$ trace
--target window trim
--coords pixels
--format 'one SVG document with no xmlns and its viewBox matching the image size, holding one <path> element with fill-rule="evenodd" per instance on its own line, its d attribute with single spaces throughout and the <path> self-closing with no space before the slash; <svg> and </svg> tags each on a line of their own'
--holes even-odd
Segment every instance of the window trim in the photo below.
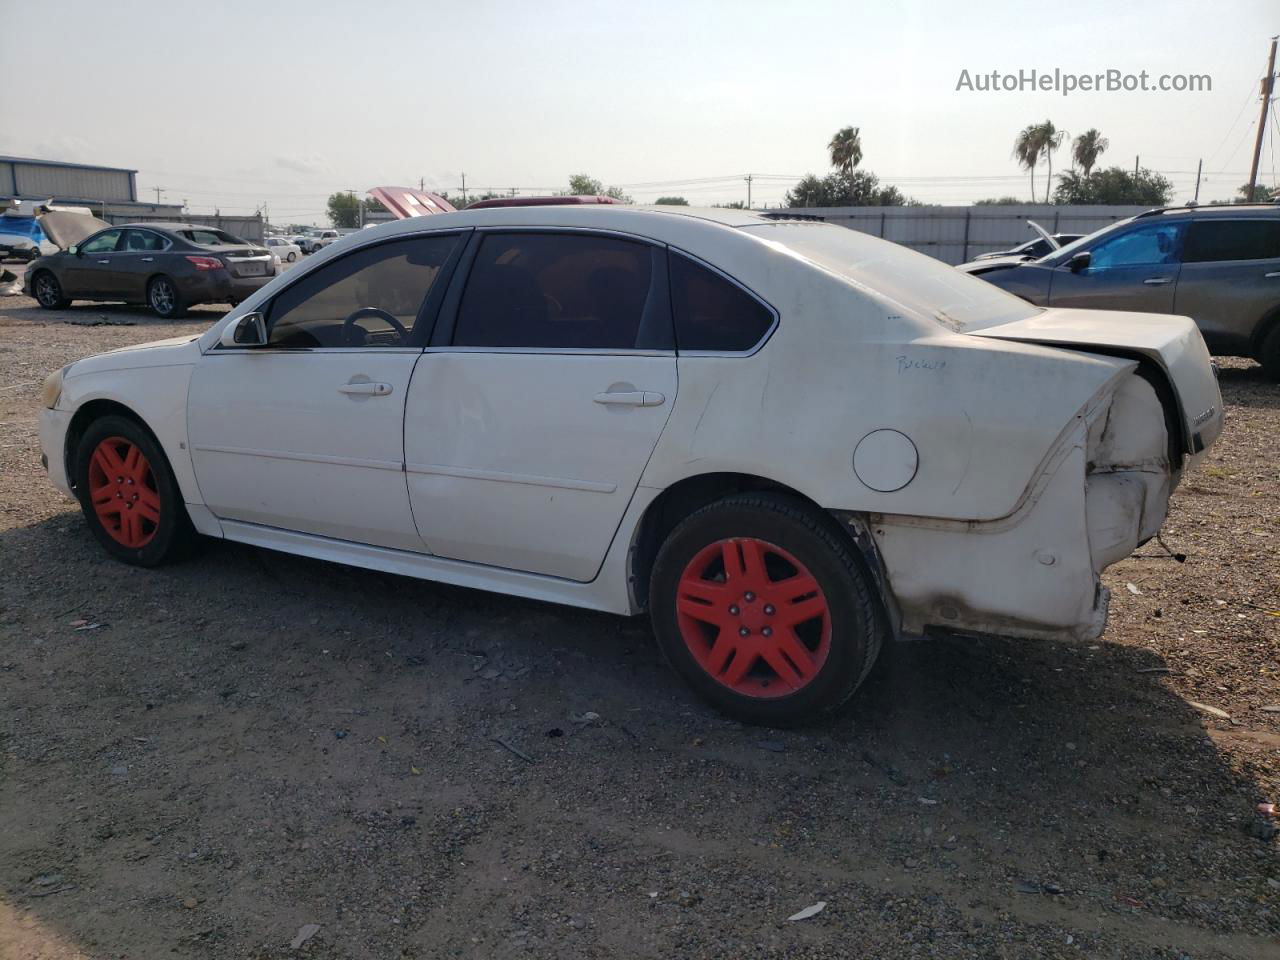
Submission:
<svg viewBox="0 0 1280 960">
<path fill-rule="evenodd" d="M 729 273 L 698 256 L 682 248 L 668 244 L 668 255 L 677 254 L 706 269 L 734 285 L 766 309 L 772 317 L 772 322 L 754 345 L 750 349 L 739 351 L 715 350 L 680 350 L 677 332 L 676 349 L 677 355 L 683 357 L 721 357 L 740 358 L 754 356 L 769 342 L 780 324 L 780 313 L 772 304 Z M 669 287 L 669 294 L 672 298 L 672 313 L 673 327 L 678 330 L 674 307 L 674 291 Z M 673 272 L 668 265 L 667 275 L 670 283 Z"/>
<path fill-rule="evenodd" d="M 335 258 L 310 265 L 260 304 L 255 310 L 266 317 L 280 295 L 314 274 L 351 256 L 393 243 L 413 239 L 455 235 L 459 240 L 440 269 L 441 274 L 424 299 L 406 344 L 395 347 L 360 346 L 344 347 L 324 347 L 284 346 L 271 344 L 237 347 L 227 347 L 218 342 L 210 352 L 294 354 L 331 352 L 347 354 L 366 351 L 381 354 L 400 352 L 421 353 L 430 341 L 431 332 L 425 326 L 433 328 L 438 324 L 441 305 L 448 290 L 451 286 L 463 252 L 470 244 L 474 227 L 453 227 L 425 230 L 392 236 L 356 247 Z"/>
<path fill-rule="evenodd" d="M 499 354 L 672 357 L 676 355 L 674 321 L 669 301 L 670 289 L 667 245 L 644 236 L 619 230 L 572 226 L 542 226 L 520 224 L 477 227 L 452 278 L 449 291 L 439 313 L 435 331 L 427 347 L 429 353 L 484 353 Z M 638 348 L 491 347 L 460 345 L 454 344 L 459 309 L 476 256 L 485 237 L 492 234 L 576 234 L 617 239 L 644 245 L 651 251 L 650 289 L 661 289 L 658 285 L 665 282 L 668 294 L 667 315 L 670 322 L 670 349 Z"/>
<path fill-rule="evenodd" d="M 1225 222 L 1231 223 L 1252 222 L 1275 224 L 1280 230 L 1280 218 L 1274 216 L 1244 215 L 1240 216 L 1231 215 L 1225 216 L 1205 217 L 1189 220 L 1182 244 L 1184 252 L 1192 231 L 1198 225 Z M 1204 260 L 1190 260 L 1180 259 L 1181 264 L 1200 264 L 1253 263 L 1280 260 L 1280 256 L 1270 257 L 1260 257 Z"/>
</svg>

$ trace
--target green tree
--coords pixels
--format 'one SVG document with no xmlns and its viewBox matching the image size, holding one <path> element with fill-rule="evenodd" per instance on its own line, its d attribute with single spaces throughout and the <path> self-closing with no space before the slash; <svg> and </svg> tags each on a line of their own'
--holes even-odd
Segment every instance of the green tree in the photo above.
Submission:
<svg viewBox="0 0 1280 960">
<path fill-rule="evenodd" d="M 363 200 L 365 213 L 386 212 L 386 207 L 380 201 L 372 197 L 370 197 Z"/>
<path fill-rule="evenodd" d="M 579 195 L 583 196 L 600 195 L 605 191 L 602 182 L 585 174 L 570 175 L 568 195 Z"/>
<path fill-rule="evenodd" d="M 722 203 L 714 204 L 713 207 L 724 209 L 747 209 L 745 201 L 738 200 Z"/>
<path fill-rule="evenodd" d="M 661 205 L 688 206 L 688 202 L 685 198 L 677 196 L 665 196 L 657 198 L 654 204 Z"/>
<path fill-rule="evenodd" d="M 1054 151 L 1060 148 L 1067 135 L 1066 131 L 1059 131 L 1051 121 L 1047 120 L 1040 126 L 1040 138 L 1044 155 L 1048 165 L 1047 170 L 1045 203 L 1049 203 L 1053 178 L 1052 169 L 1052 155 Z"/>
<path fill-rule="evenodd" d="M 339 228 L 354 228 L 359 226 L 359 216 L 360 202 L 352 192 L 339 192 L 330 195 L 327 202 L 327 210 L 332 226 Z"/>
<path fill-rule="evenodd" d="M 851 176 L 855 168 L 860 164 L 862 157 L 862 147 L 860 141 L 860 128 L 848 126 L 839 130 L 832 138 L 828 145 L 831 165 L 846 176 Z"/>
<path fill-rule="evenodd" d="M 1015 139 L 1012 155 L 1019 165 L 1030 173 L 1032 203 L 1036 200 L 1035 177 L 1035 169 L 1039 161 L 1042 145 L 1041 141 L 1042 131 L 1039 124 L 1030 124 L 1021 131 Z"/>
<path fill-rule="evenodd" d="M 877 176 L 869 171 L 856 171 L 850 174 L 838 171 L 822 178 L 811 175 L 805 177 L 785 195 L 784 204 L 791 207 L 893 206 L 902 206 L 910 202 L 896 187 L 889 185 L 882 186 Z"/>
<path fill-rule="evenodd" d="M 1109 146 L 1109 141 L 1095 128 L 1091 128 L 1073 140 L 1073 161 L 1079 165 L 1086 178 L 1092 171 L 1098 158 Z"/>
<path fill-rule="evenodd" d="M 1061 174 L 1054 192 L 1054 202 L 1060 204 L 1088 204 L 1111 205 L 1136 204 L 1160 207 L 1168 205 L 1173 193 L 1173 184 L 1163 175 L 1143 167 L 1135 174 L 1117 165 L 1107 169 L 1094 171 L 1087 176 L 1071 171 Z"/>
<path fill-rule="evenodd" d="M 1012 196 L 1007 195 L 1002 197 L 981 199 L 974 202 L 974 206 L 1003 205 L 1018 205 L 1024 203 L 1022 199 Z"/>
<path fill-rule="evenodd" d="M 1280 187 L 1273 186 L 1269 188 L 1259 182 L 1254 192 L 1254 202 L 1270 202 L 1280 199 Z M 1237 191 L 1239 197 L 1231 202 L 1241 203 L 1249 202 L 1249 184 L 1242 184 Z"/>
</svg>

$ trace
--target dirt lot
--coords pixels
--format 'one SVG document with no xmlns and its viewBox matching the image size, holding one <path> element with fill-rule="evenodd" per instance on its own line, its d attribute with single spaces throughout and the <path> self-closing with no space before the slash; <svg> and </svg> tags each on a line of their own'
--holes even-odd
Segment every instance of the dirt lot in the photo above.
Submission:
<svg viewBox="0 0 1280 960">
<path fill-rule="evenodd" d="M 1229 417 L 1225 437 L 1179 491 L 1165 537 L 1190 558 L 1180 566 L 1152 544 L 1108 573 L 1113 619 L 1103 642 L 1089 646 L 973 639 L 903 645 L 887 650 L 849 715 L 817 729 L 782 734 L 731 724 L 696 703 L 658 659 L 645 623 L 363 572 L 217 542 L 183 565 L 146 573 L 106 560 L 73 506 L 46 485 L 36 442 L 39 381 L 53 368 L 89 353 L 203 328 L 217 311 L 162 325 L 140 310 L 86 306 L 52 314 L 17 296 L 0 301 L 0 959 L 89 957 L 398 958 L 1280 957 L 1280 844 L 1254 805 L 1280 798 L 1280 392 L 1250 363 L 1229 361 L 1221 377 Z M 786 917 L 821 900 L 826 910 L 801 922 Z M 308 923 L 320 927 L 300 949 L 289 945 Z"/>
</svg>

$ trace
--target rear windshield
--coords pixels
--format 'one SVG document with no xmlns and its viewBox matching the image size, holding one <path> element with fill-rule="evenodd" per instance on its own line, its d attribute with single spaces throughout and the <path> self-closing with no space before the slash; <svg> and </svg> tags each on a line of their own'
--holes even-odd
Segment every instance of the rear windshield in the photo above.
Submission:
<svg viewBox="0 0 1280 960">
<path fill-rule="evenodd" d="M 979 278 L 968 275 L 943 262 L 894 243 L 834 224 L 779 222 L 741 229 L 780 245 L 840 277 L 867 288 L 918 315 L 932 319 L 953 331 L 981 328 L 1024 319 L 1039 313 L 1041 309 Z"/>
<path fill-rule="evenodd" d="M 210 228 L 203 228 L 199 229 L 191 229 L 179 231 L 180 235 L 188 240 L 197 244 L 211 246 L 234 245 L 246 245 L 247 241 L 223 231 Z"/>
</svg>

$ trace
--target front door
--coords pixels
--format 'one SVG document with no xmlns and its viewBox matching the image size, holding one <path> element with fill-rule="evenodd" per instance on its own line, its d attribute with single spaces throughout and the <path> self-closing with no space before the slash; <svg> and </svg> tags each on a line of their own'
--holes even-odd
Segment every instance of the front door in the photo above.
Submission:
<svg viewBox="0 0 1280 960">
<path fill-rule="evenodd" d="M 118 276 L 119 256 L 116 251 L 124 231 L 120 229 L 108 229 L 89 238 L 79 245 L 75 256 L 68 255 L 68 264 L 63 272 L 62 285 L 66 296 L 106 299 L 122 296 L 123 285 Z"/>
<path fill-rule="evenodd" d="M 221 518 L 373 545 L 420 551 L 423 546 L 413 524 L 403 470 L 403 412 L 409 384 L 436 308 L 435 281 L 447 275 L 458 234 L 425 234 L 362 248 L 307 274 L 277 294 L 265 308 L 269 336 L 267 346 L 208 351 L 193 373 L 188 402 L 189 442 L 197 480 L 206 505 Z"/>
<path fill-rule="evenodd" d="M 1161 222 L 1156 219 L 1145 223 L 1141 222 L 1100 242 L 1092 249 L 1088 266 L 1074 271 L 1067 263 L 1053 269 L 1049 294 L 1050 306 L 1162 313 L 1171 313 L 1180 266 L 1180 250 L 1184 224 L 1180 222 Z"/>
<path fill-rule="evenodd" d="M 442 317 L 442 326 L 452 326 L 451 340 L 429 349 L 415 372 L 406 409 L 405 440 L 406 469 L 414 517 L 427 549 L 439 556 L 586 582 L 596 576 L 674 403 L 677 383 L 663 249 L 630 240 L 580 233 L 490 233 L 482 237 L 455 317 Z"/>
</svg>

